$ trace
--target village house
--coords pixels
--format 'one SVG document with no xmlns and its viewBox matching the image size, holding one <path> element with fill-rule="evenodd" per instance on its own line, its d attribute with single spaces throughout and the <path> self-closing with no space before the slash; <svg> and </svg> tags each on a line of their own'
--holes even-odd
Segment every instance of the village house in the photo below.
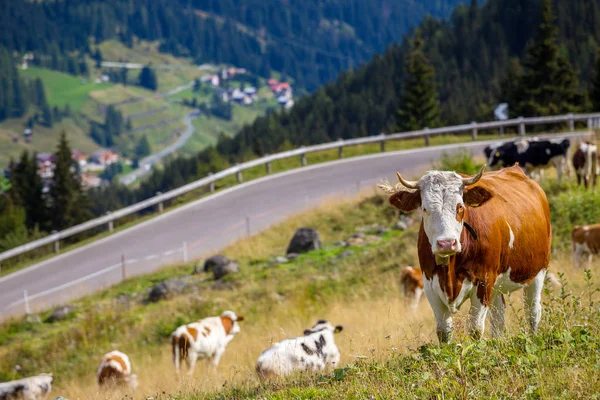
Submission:
<svg viewBox="0 0 600 400">
<path fill-rule="evenodd" d="M 108 149 L 103 149 L 97 151 L 92 154 L 90 158 L 91 162 L 100 165 L 104 167 L 108 166 L 119 161 L 120 158 L 118 154 Z"/>
<path fill-rule="evenodd" d="M 78 150 L 73 150 L 72 153 L 72 158 L 79 166 L 82 170 L 87 164 L 87 155 L 84 153 Z"/>
<path fill-rule="evenodd" d="M 84 173 L 82 174 L 81 175 L 81 182 L 82 186 L 86 189 L 99 187 L 101 186 L 103 182 L 101 178 L 97 175 L 93 174 Z"/>
<path fill-rule="evenodd" d="M 40 176 L 43 180 L 47 180 L 51 179 L 54 175 L 55 165 L 55 158 L 54 154 L 41 152 L 37 154 L 36 159 L 38 167 L 38 171 Z"/>
</svg>

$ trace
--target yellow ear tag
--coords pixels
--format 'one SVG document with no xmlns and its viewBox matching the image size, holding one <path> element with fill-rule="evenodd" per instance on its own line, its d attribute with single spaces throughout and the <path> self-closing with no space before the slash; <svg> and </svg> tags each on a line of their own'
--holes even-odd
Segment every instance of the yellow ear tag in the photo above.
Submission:
<svg viewBox="0 0 600 400">
<path fill-rule="evenodd" d="M 498 152 L 496 152 L 495 156 L 498 157 L 500 156 L 500 153 Z"/>
<path fill-rule="evenodd" d="M 475 204 L 470 204 L 471 207 L 478 207 L 479 205 L 479 203 L 473 203 Z"/>
</svg>

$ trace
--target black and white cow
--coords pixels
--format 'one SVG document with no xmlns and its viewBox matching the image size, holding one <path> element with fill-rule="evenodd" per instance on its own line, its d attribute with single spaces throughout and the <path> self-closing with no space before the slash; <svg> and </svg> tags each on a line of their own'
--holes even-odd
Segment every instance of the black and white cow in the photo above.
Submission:
<svg viewBox="0 0 600 400">
<path fill-rule="evenodd" d="M 560 181 L 564 173 L 569 173 L 569 166 L 567 160 L 570 144 L 569 139 L 557 140 L 540 140 L 536 138 L 530 139 L 523 139 L 492 145 L 485 148 L 484 152 L 488 160 L 489 167 L 507 167 L 517 164 L 529 174 L 536 170 L 544 168 L 552 165 L 556 166 L 558 181 Z"/>
<path fill-rule="evenodd" d="M 0 383 L 0 400 L 45 400 L 51 391 L 52 383 L 54 379 L 52 374 L 44 374 L 46 373 L 13 381 Z"/>
<path fill-rule="evenodd" d="M 340 358 L 340 354 L 334 339 L 334 333 L 342 332 L 343 326 L 335 326 L 324 320 L 319 320 L 312 328 L 304 331 L 304 336 L 284 340 L 275 344 L 260 355 L 256 364 L 256 372 L 263 378 L 289 375 L 294 372 L 313 371 L 320 371 L 330 367 L 334 367 L 338 365 Z"/>
</svg>

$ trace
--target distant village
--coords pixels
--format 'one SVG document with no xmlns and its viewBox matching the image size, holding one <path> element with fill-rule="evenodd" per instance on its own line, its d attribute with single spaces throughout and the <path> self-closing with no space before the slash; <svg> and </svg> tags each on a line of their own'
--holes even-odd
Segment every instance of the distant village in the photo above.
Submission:
<svg viewBox="0 0 600 400">
<path fill-rule="evenodd" d="M 243 105 L 250 105 L 258 99 L 258 95 L 257 88 L 250 86 L 243 89 L 239 88 L 226 87 L 224 84 L 225 81 L 233 79 L 237 75 L 242 75 L 247 74 L 247 70 L 243 68 L 235 68 L 225 68 L 216 73 L 203 76 L 200 81 L 205 84 L 210 84 L 215 88 L 216 92 L 224 102 L 231 102 Z M 292 86 L 286 82 L 280 82 L 275 79 L 269 79 L 267 83 L 271 91 L 281 106 L 287 109 L 291 108 L 294 104 Z"/>
</svg>

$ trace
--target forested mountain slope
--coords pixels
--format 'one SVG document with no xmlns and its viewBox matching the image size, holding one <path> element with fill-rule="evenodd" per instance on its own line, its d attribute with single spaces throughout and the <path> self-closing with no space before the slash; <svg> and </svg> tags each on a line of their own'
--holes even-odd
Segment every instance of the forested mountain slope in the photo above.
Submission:
<svg viewBox="0 0 600 400">
<path fill-rule="evenodd" d="M 245 67 L 266 77 L 271 70 L 282 72 L 294 78 L 298 84 L 310 90 L 335 77 L 339 71 L 356 66 L 370 58 L 374 52 L 383 51 L 387 45 L 397 40 L 428 13 L 437 17 L 447 16 L 460 0 L 401 0 L 389 1 L 354 0 L 298 1 L 263 0 L 89 0 L 36 1 L 8 0 L 0 2 L 0 45 L 19 52 L 32 51 L 55 60 L 72 52 L 91 53 L 93 43 L 116 38 L 130 45 L 134 36 L 147 40 L 161 41 L 161 49 L 179 56 L 190 56 L 197 62 L 227 63 Z"/>
</svg>

